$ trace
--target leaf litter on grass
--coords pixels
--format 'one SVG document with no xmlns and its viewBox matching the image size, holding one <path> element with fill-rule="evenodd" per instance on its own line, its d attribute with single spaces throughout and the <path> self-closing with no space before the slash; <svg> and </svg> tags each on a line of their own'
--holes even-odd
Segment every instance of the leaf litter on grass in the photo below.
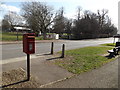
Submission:
<svg viewBox="0 0 120 90">
<path fill-rule="evenodd" d="M 26 81 L 27 78 L 26 75 L 25 71 L 23 69 L 19 68 L 20 69 L 16 69 L 5 72 L 2 73 L 2 86 L 8 86 L 4 88 L 39 88 L 39 87 L 41 84 L 37 82 L 36 78 L 32 76 L 31 76 L 29 81 Z M 19 82 L 21 83 L 18 83 Z"/>
</svg>

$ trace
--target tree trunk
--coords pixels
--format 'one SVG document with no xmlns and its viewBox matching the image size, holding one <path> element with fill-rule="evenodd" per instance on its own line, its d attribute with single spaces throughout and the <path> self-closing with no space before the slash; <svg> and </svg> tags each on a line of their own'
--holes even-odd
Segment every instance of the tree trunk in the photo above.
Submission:
<svg viewBox="0 0 120 90">
<path fill-rule="evenodd" d="M 44 31 L 43 35 L 43 39 L 46 40 L 47 39 L 46 36 L 47 35 Z"/>
</svg>

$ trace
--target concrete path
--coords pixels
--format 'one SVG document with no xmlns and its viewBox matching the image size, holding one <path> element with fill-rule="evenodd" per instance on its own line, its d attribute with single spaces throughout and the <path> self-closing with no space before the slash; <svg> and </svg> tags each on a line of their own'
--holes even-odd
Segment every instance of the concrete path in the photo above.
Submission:
<svg viewBox="0 0 120 90">
<path fill-rule="evenodd" d="M 105 65 L 100 68 L 93 70 L 89 72 L 86 72 L 72 78 L 65 80 L 64 81 L 49 85 L 42 87 L 45 88 L 118 88 L 118 61 L 120 58 L 116 60 L 109 63 Z"/>
<path fill-rule="evenodd" d="M 64 79 L 68 78 L 74 75 L 66 70 L 59 67 L 56 65 L 53 64 L 52 61 L 49 61 L 49 59 L 54 58 L 54 56 L 53 55 L 37 55 L 36 57 L 34 56 L 34 57 L 32 57 L 32 59 L 31 59 L 31 75 L 34 76 L 38 80 L 39 83 L 43 85 L 45 85 L 45 84 L 51 84 L 51 83 L 55 83 L 55 82 L 61 81 L 61 80 L 64 80 Z M 26 60 L 25 60 L 25 57 L 19 59 L 19 61 L 17 57 L 16 59 L 12 60 L 11 59 L 10 60 L 6 60 L 5 62 L 3 62 L 3 64 L 2 64 L 2 73 L 3 71 L 8 71 L 13 69 L 17 69 L 17 68 L 23 68 L 24 70 L 26 70 Z M 11 63 L 10 60 L 12 61 Z M 20 59 L 22 60 L 20 61 Z M 9 61 L 9 62 L 6 62 Z"/>
</svg>

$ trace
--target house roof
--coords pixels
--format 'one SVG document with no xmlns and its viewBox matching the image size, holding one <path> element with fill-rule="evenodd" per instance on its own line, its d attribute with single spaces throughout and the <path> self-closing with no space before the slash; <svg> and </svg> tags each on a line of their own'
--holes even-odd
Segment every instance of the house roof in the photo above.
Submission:
<svg viewBox="0 0 120 90">
<path fill-rule="evenodd" d="M 15 29 L 22 30 L 32 30 L 30 28 L 22 27 L 14 27 Z"/>
</svg>

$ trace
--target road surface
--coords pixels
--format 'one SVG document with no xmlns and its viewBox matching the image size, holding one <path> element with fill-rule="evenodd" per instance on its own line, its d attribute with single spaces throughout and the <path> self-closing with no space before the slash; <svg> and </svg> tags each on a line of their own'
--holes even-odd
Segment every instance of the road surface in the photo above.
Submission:
<svg viewBox="0 0 120 90">
<path fill-rule="evenodd" d="M 66 50 L 78 48 L 89 46 L 94 46 L 105 43 L 111 43 L 113 42 L 113 38 L 107 38 L 103 39 L 98 39 L 82 40 L 62 40 L 54 43 L 54 52 L 60 51 L 63 43 L 64 45 L 65 43 Z M 5 44 L 7 45 L 0 45 L 0 47 L 2 46 L 2 60 L 6 60 L 8 59 L 22 57 L 27 55 L 24 53 L 23 52 L 22 48 L 23 50 L 22 44 Z M 36 43 L 36 53 L 34 54 L 43 54 L 47 53 L 48 54 L 50 52 L 51 44 L 50 42 L 46 43 Z"/>
</svg>

